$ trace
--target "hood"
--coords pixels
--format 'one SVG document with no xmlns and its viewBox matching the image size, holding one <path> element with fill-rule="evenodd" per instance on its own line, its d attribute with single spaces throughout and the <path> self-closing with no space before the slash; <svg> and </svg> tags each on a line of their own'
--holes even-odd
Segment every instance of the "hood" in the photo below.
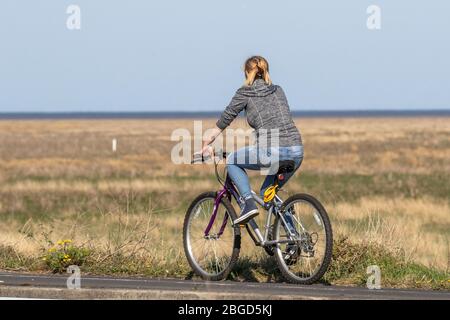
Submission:
<svg viewBox="0 0 450 320">
<path fill-rule="evenodd" d="M 276 91 L 276 86 L 272 84 L 270 85 L 266 84 L 263 79 L 256 79 L 252 85 L 250 86 L 244 86 L 240 88 L 239 88 L 237 92 L 245 96 L 250 97 L 264 97 L 273 93 Z"/>
</svg>

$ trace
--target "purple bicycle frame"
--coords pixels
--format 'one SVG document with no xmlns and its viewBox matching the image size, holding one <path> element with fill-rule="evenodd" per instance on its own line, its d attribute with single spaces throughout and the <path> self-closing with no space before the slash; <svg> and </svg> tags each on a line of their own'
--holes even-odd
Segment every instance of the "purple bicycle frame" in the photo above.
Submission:
<svg viewBox="0 0 450 320">
<path fill-rule="evenodd" d="M 226 196 L 231 200 L 232 195 L 239 204 L 239 195 L 229 177 L 227 175 L 223 189 L 218 192 L 216 196 L 212 214 L 209 222 L 204 232 L 205 237 L 207 237 L 215 221 L 217 214 L 218 208 L 223 197 Z M 228 219 L 228 211 L 224 217 L 221 227 L 217 236 L 221 236 L 225 229 Z"/>
</svg>

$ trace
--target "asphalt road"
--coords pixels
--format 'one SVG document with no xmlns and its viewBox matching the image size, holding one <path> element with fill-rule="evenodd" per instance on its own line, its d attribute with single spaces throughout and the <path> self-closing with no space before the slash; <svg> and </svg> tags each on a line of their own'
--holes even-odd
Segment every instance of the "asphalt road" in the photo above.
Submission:
<svg viewBox="0 0 450 320">
<path fill-rule="evenodd" d="M 113 291 L 119 292 L 148 291 L 165 293 L 164 297 L 170 299 L 172 292 L 174 298 L 183 298 L 182 292 L 202 293 L 204 298 L 211 298 L 215 299 L 236 297 L 236 299 L 245 298 L 268 299 L 272 298 L 281 299 L 390 299 L 412 299 L 425 300 L 429 299 L 450 300 L 450 291 L 434 291 L 389 289 L 371 290 L 364 288 L 329 286 L 320 284 L 309 286 L 303 286 L 281 283 L 246 283 L 226 281 L 222 282 L 211 282 L 174 279 L 158 279 L 129 277 L 125 278 L 90 276 L 81 276 L 81 292 L 92 292 L 100 289 L 104 292 Z M 10 273 L 0 272 L 0 297 L 11 297 L 11 294 L 4 294 L 11 288 L 16 289 L 14 296 L 20 298 L 25 298 L 32 293 L 40 289 L 50 293 L 52 288 L 60 292 L 71 291 L 67 289 L 67 279 L 69 275 L 43 275 Z M 33 298 L 48 298 L 45 294 L 32 294 Z M 18 294 L 18 288 L 26 288 L 25 293 Z"/>
</svg>

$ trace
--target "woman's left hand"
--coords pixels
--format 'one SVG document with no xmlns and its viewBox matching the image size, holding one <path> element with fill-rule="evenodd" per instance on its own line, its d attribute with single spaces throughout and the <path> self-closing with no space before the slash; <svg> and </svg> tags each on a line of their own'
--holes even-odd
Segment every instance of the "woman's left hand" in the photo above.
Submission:
<svg viewBox="0 0 450 320">
<path fill-rule="evenodd" d="M 201 152 L 204 156 L 205 157 L 213 157 L 214 155 L 214 150 L 212 146 L 210 145 L 216 138 L 221 132 L 222 130 L 216 127 L 217 128 L 213 128 L 210 133 L 210 136 L 204 139 L 203 143 L 203 147 L 201 151 Z"/>
<path fill-rule="evenodd" d="M 212 146 L 210 145 L 206 145 L 202 148 L 201 153 L 203 154 L 204 158 L 206 158 L 213 157 L 214 155 L 214 150 Z"/>
</svg>

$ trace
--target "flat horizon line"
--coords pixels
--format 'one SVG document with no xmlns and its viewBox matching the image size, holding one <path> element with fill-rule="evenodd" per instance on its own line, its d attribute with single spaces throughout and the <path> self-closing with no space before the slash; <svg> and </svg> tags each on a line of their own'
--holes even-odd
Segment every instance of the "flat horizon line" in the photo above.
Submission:
<svg viewBox="0 0 450 320">
<path fill-rule="evenodd" d="M 23 111 L 25 112 L 0 112 L 0 119 L 94 119 L 117 119 L 154 118 L 158 119 L 165 118 L 175 118 L 216 117 L 220 115 L 222 111 L 65 111 L 55 112 L 51 111 L 31 112 Z M 392 117 L 407 117 L 430 116 L 450 116 L 450 109 L 374 109 L 360 110 L 344 109 L 342 110 L 294 110 L 290 113 L 295 117 Z"/>
</svg>

